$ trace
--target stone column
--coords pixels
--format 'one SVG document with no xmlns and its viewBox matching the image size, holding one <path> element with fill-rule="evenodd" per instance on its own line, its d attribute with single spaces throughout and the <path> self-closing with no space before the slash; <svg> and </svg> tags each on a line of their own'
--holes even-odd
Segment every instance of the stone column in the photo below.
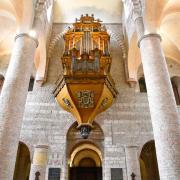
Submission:
<svg viewBox="0 0 180 180">
<path fill-rule="evenodd" d="M 158 165 L 159 169 L 160 179 L 163 180 L 168 180 L 172 179 L 174 180 L 178 180 L 180 176 L 180 148 L 179 119 L 177 111 L 176 104 L 172 88 L 168 71 L 164 54 L 161 45 L 161 39 L 159 35 L 154 33 L 144 35 L 144 24 L 141 9 L 139 4 L 139 0 L 132 0 L 134 8 L 134 19 L 136 23 L 136 29 L 139 39 L 139 44 L 144 72 L 146 82 L 150 111 L 153 129 L 155 142 Z"/>
<path fill-rule="evenodd" d="M 135 175 L 135 179 L 137 180 L 141 180 L 140 170 L 140 166 L 138 157 L 137 150 L 138 147 L 136 146 L 126 146 L 125 149 L 126 158 L 127 174 L 128 180 L 132 180 L 132 176 L 131 176 L 133 172 Z"/>
<path fill-rule="evenodd" d="M 46 145 L 37 145 L 35 148 L 34 152 L 33 161 L 31 165 L 30 176 L 29 180 L 35 180 L 38 176 L 39 180 L 45 180 L 46 173 L 46 169 L 48 162 L 48 146 Z"/>
<path fill-rule="evenodd" d="M 0 101 L 0 179 L 9 180 L 13 179 L 13 176 L 17 151 L 19 142 L 20 131 L 22 122 L 25 105 L 30 77 L 31 74 L 35 51 L 38 44 L 37 40 L 24 33 L 25 34 L 20 34 L 16 36 L 14 48 L 12 53 L 10 63 L 6 75 L 5 81 L 1 92 Z"/>
</svg>

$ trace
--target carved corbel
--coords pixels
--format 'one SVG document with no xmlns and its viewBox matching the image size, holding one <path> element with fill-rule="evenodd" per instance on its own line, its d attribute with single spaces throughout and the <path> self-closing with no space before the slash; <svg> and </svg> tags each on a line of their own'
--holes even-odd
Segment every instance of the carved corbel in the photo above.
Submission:
<svg viewBox="0 0 180 180">
<path fill-rule="evenodd" d="M 137 80 L 133 79 L 134 78 L 129 78 L 127 81 L 130 87 L 131 88 L 135 88 L 137 83 Z"/>
<path fill-rule="evenodd" d="M 135 22 L 137 18 L 142 18 L 142 7 L 141 0 L 131 0 L 133 8 L 132 9 L 133 13 L 132 14 L 133 19 Z"/>
</svg>

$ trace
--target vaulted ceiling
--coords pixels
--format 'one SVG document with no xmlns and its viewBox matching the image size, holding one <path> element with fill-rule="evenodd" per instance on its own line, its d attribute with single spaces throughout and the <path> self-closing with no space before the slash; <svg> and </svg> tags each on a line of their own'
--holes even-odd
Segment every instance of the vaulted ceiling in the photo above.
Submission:
<svg viewBox="0 0 180 180">
<path fill-rule="evenodd" d="M 11 53 L 13 46 L 14 42 L 14 38 L 15 34 L 19 31 L 24 31 L 22 30 L 28 29 L 27 25 L 31 24 L 27 22 L 33 21 L 30 19 L 33 6 L 33 1 L 27 0 L 1 0 L 0 3 L 0 56 Z"/>
<path fill-rule="evenodd" d="M 180 62 L 180 35 L 179 31 L 180 27 L 180 0 L 145 0 L 145 7 L 146 11 L 145 18 L 147 22 L 146 24 L 149 31 L 155 28 L 161 35 L 163 39 L 163 47 L 167 57 Z M 104 22 L 107 23 L 120 23 L 122 19 L 122 4 L 121 0 L 113 0 L 113 2 L 108 0 L 75 0 L 55 0 L 54 11 L 54 22 L 59 23 L 69 23 L 74 22 L 74 19 L 80 17 L 81 14 L 93 14 Z M 17 31 L 28 29 L 27 22 L 30 22 L 31 10 L 33 7 L 33 0 L 1 0 L 0 3 L 0 62 L 4 54 L 10 54 L 13 48 L 14 38 Z M 129 63 L 129 67 L 132 68 L 132 74 L 137 72 L 140 63 L 140 58 L 138 54 L 138 50 L 136 48 L 137 52 L 133 52 L 135 57 L 133 61 Z M 134 38 L 129 42 L 135 43 L 136 39 L 135 37 L 131 37 Z M 133 56 L 133 54 L 130 55 Z"/>
<path fill-rule="evenodd" d="M 180 35 L 179 31 L 180 27 L 180 1 L 178 0 L 146 0 L 145 3 L 145 15 L 146 25 L 145 23 L 147 33 L 150 32 L 156 32 L 160 34 L 162 38 L 162 44 L 163 48 L 166 58 L 168 58 L 177 62 L 180 63 Z M 129 50 L 128 58 L 128 63 L 129 77 L 132 79 L 137 80 L 137 73 L 141 63 L 140 53 L 138 48 L 137 45 L 137 38 L 135 33 L 131 38 L 129 47 L 134 47 L 130 49 Z"/>
</svg>

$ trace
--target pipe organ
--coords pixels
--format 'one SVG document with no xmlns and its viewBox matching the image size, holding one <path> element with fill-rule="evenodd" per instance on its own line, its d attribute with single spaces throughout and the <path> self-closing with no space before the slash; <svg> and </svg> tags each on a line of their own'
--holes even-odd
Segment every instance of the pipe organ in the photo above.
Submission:
<svg viewBox="0 0 180 180">
<path fill-rule="evenodd" d="M 102 25 L 100 20 L 86 14 L 85 16 L 81 15 L 80 19 L 76 19 L 76 21 L 70 29 L 70 27 L 64 35 L 65 46 L 64 53 L 61 59 L 62 64 L 63 68 L 63 77 L 59 78 L 56 83 L 56 87 L 53 92 L 56 99 L 60 106 L 67 111 L 72 113 L 78 123 L 78 127 L 83 138 L 88 138 L 90 131 L 93 127 L 93 120 L 95 119 L 96 115 L 106 110 L 113 103 L 113 99 L 117 96 L 117 91 L 115 87 L 115 84 L 111 76 L 110 71 L 112 60 L 109 50 L 110 41 L 110 37 L 107 32 L 106 27 Z"/>
</svg>

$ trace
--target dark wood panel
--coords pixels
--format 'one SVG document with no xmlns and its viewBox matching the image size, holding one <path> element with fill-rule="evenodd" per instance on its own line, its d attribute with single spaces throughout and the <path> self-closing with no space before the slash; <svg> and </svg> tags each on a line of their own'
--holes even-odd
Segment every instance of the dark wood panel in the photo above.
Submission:
<svg viewBox="0 0 180 180">
<path fill-rule="evenodd" d="M 70 168 L 70 180 L 102 180 L 102 168 L 100 167 L 74 167 Z"/>
<path fill-rule="evenodd" d="M 49 168 L 48 179 L 49 180 L 60 180 L 60 175 L 61 169 L 59 168 Z"/>
</svg>

